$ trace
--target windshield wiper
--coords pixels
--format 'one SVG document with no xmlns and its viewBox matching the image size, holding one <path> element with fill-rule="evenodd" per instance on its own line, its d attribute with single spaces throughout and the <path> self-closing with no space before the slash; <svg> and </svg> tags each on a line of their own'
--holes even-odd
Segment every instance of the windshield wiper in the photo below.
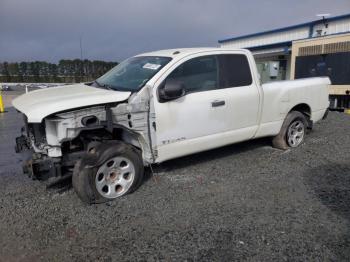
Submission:
<svg viewBox="0 0 350 262">
<path fill-rule="evenodd" d="M 113 90 L 113 88 L 109 85 L 100 83 L 96 80 L 94 80 L 93 83 L 95 83 L 98 87 L 107 89 L 108 90 Z"/>
<path fill-rule="evenodd" d="M 125 90 L 125 88 L 117 86 L 107 85 L 109 84 L 103 84 L 99 82 L 96 80 L 95 79 L 92 83 L 95 87 L 107 89 L 108 90 L 119 91 L 123 92 L 124 91 L 128 91 L 132 92 L 132 90 Z"/>
</svg>

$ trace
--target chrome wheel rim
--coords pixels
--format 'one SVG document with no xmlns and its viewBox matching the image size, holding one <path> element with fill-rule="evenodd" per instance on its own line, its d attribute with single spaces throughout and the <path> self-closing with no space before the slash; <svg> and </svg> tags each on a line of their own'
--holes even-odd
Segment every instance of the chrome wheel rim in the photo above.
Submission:
<svg viewBox="0 0 350 262">
<path fill-rule="evenodd" d="M 135 177 L 135 169 L 134 165 L 131 160 L 124 157 L 114 157 L 105 162 L 98 170 L 95 178 L 95 182 L 96 188 L 99 194 L 106 198 L 116 198 L 125 194 L 130 188 L 134 181 Z"/>
<path fill-rule="evenodd" d="M 305 127 L 303 122 L 299 120 L 295 121 L 289 126 L 287 134 L 287 140 L 290 147 L 297 147 L 303 140 L 305 133 Z"/>
</svg>

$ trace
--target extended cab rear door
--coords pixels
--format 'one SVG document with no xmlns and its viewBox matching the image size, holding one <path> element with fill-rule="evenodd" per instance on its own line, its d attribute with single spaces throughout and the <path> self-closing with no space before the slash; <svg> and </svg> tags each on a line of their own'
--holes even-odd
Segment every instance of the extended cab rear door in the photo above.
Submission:
<svg viewBox="0 0 350 262">
<path fill-rule="evenodd" d="M 157 97 L 157 89 L 168 80 L 183 81 L 187 92 L 183 97 L 170 101 L 164 102 L 154 99 L 154 106 L 156 118 L 156 139 L 158 155 L 157 162 L 201 151 L 252 138 L 257 129 L 259 105 L 259 91 L 253 80 L 248 60 L 245 54 L 235 50 L 235 53 L 207 52 L 191 56 L 175 65 L 166 76 L 159 80 L 154 92 L 154 97 Z"/>
<path fill-rule="evenodd" d="M 227 104 L 227 114 L 225 118 L 227 125 L 232 131 L 236 130 L 234 139 L 238 141 L 241 140 L 246 140 L 253 137 L 258 127 L 259 112 L 260 106 L 260 87 L 254 80 L 251 68 L 256 65 L 254 61 L 249 62 L 248 57 L 244 54 L 236 54 L 222 54 L 218 55 L 220 78 L 220 87 L 225 96 Z"/>
</svg>

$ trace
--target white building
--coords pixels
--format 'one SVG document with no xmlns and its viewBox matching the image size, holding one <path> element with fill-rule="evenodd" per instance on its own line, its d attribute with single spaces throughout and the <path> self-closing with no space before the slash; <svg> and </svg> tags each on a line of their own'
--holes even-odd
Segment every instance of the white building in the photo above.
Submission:
<svg viewBox="0 0 350 262">
<path fill-rule="evenodd" d="M 317 38 L 322 38 L 325 36 L 335 36 L 350 32 L 350 14 L 346 14 L 341 16 L 326 18 L 283 28 L 256 33 L 252 34 L 225 39 L 218 41 L 221 47 L 238 48 L 246 48 L 252 51 L 256 59 L 259 71 L 263 82 L 268 82 L 268 81 L 294 78 L 294 75 L 291 76 L 292 63 L 292 44 L 297 40 Z"/>
</svg>

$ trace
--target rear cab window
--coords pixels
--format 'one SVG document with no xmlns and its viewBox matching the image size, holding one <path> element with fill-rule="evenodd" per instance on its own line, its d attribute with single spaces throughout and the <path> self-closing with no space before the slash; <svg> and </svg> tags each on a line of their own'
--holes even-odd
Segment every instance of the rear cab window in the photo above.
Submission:
<svg viewBox="0 0 350 262">
<path fill-rule="evenodd" d="M 233 87 L 248 86 L 252 84 L 252 76 L 250 68 L 248 61 L 247 56 L 242 54 L 226 54 L 224 55 L 218 55 L 219 66 L 220 78 L 219 84 L 220 88 L 228 88 Z"/>
</svg>

